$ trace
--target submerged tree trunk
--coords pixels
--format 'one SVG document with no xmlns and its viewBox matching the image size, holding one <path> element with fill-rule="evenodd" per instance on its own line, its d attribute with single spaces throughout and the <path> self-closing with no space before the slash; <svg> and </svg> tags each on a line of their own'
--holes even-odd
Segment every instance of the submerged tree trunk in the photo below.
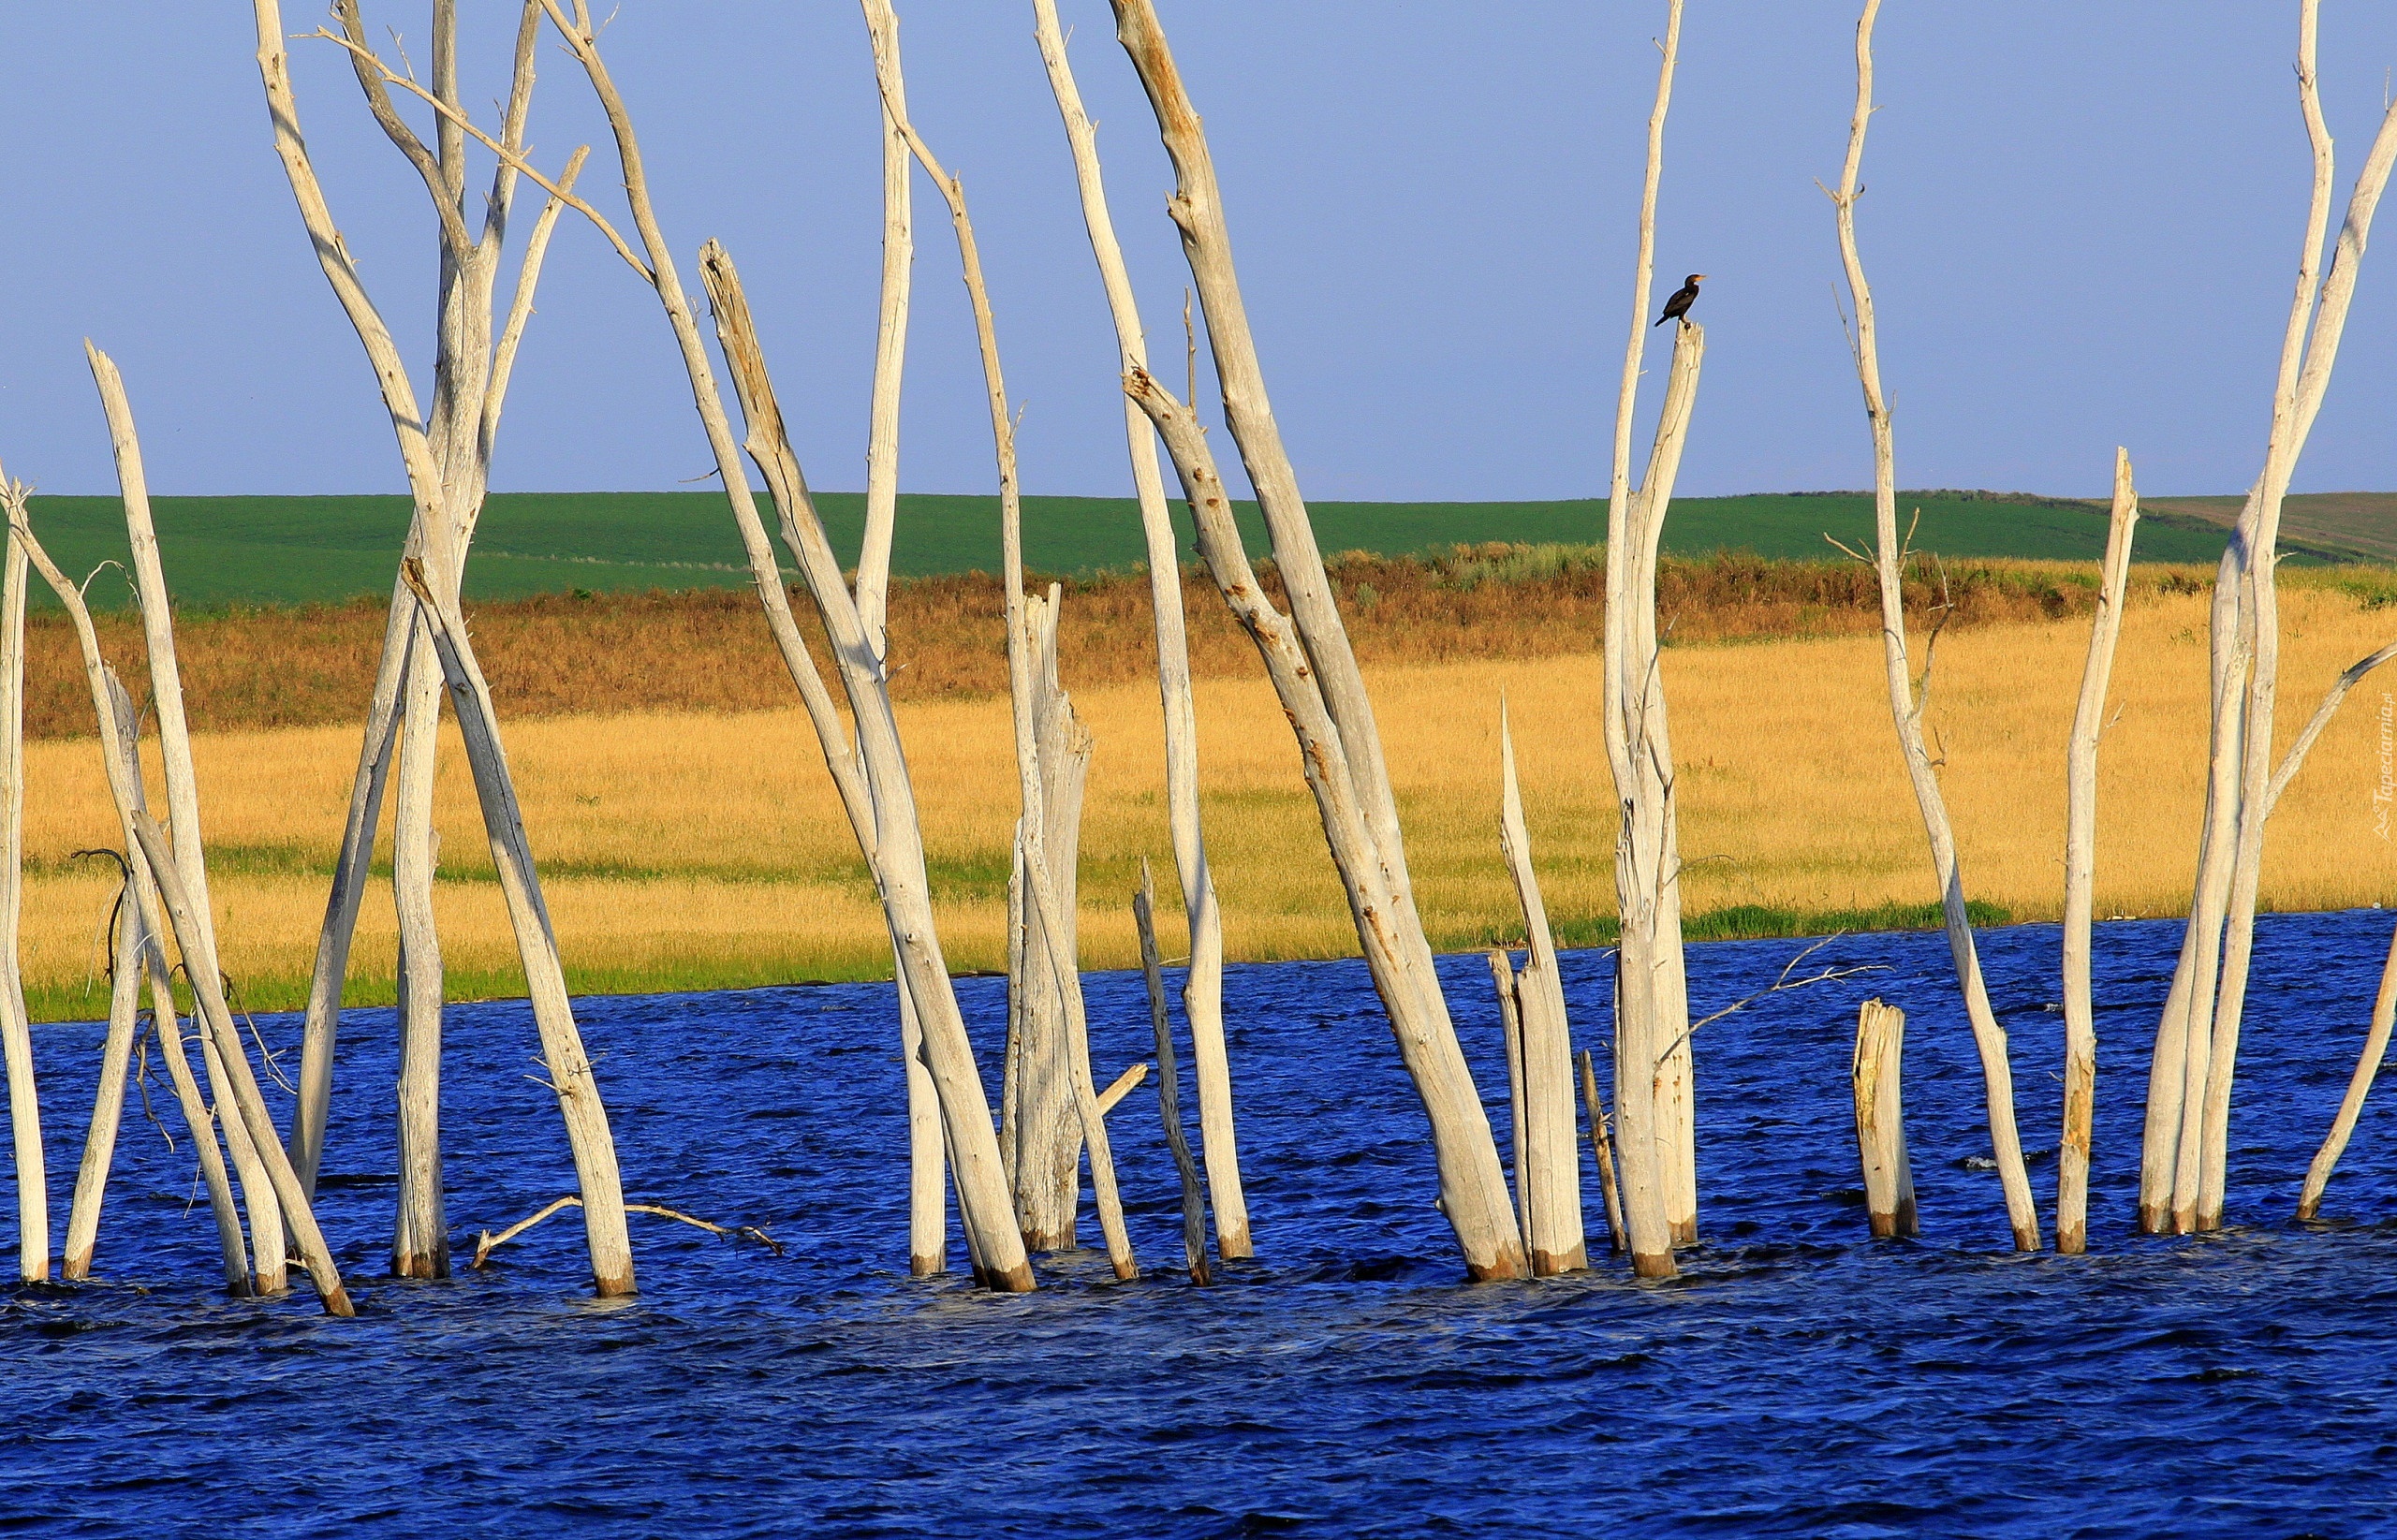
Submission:
<svg viewBox="0 0 2397 1540">
<path fill-rule="evenodd" d="M 347 49 L 376 120 L 423 177 L 441 227 L 444 262 L 434 413 L 423 412 L 397 345 L 369 296 L 331 213 L 301 135 L 277 0 L 254 0 L 259 66 L 277 149 L 320 266 L 362 343 L 390 418 L 415 506 L 402 580 L 429 628 L 453 701 L 531 996 L 551 1084 L 556 1091 L 581 1187 L 595 1290 L 603 1297 L 632 1292 L 635 1279 L 613 1142 L 577 1028 L 483 675 L 456 607 L 464 555 L 481 504 L 506 384 L 526 323 L 548 231 L 563 203 L 588 209 L 569 192 L 583 155 L 569 158 L 524 252 L 507 323 L 493 343 L 490 302 L 521 154 L 541 0 L 525 0 L 518 30 L 514 76 L 500 140 L 471 131 L 500 157 L 479 239 L 469 230 L 462 209 L 463 123 L 449 66 L 438 65 L 431 92 L 384 67 L 365 47 L 354 0 L 338 0 L 345 34 L 319 33 Z M 346 959 L 347 942 L 320 946 L 311 1003 L 324 1002 L 327 1016 L 312 1015 L 303 1051 L 303 1095 L 318 1094 L 327 1086 L 340 978 L 324 971 Z M 424 147 L 392 108 L 385 89 L 394 82 L 416 94 L 437 112 L 442 155 Z M 390 719 L 370 722 L 360 778 L 388 762 Z M 371 844 L 374 825 L 358 817 L 380 799 L 377 791 L 355 788 L 348 834 Z M 356 903 L 337 875 L 328 924 L 355 920 Z M 387 631 L 387 646 L 414 647 L 414 623 Z M 321 1105 L 304 1107 L 298 1125 L 320 1137 Z M 387 657 L 377 689 L 389 679 L 396 710 L 401 672 Z M 336 869 L 362 883 L 363 849 Z"/>
<path fill-rule="evenodd" d="M 20 923 L 22 893 L 23 728 L 25 609 L 28 575 L 26 554 L 11 535 L 5 558 L 5 586 L 0 588 L 0 1058 L 4 1058 L 12 1138 L 20 1232 L 19 1276 L 24 1282 L 46 1282 L 51 1269 L 47 1176 L 28 1016 L 20 972 Z"/>
<path fill-rule="evenodd" d="M 1842 182 L 1832 194 L 1843 264 L 1855 315 L 1854 352 L 1871 427 L 1875 456 L 1876 535 L 1874 557 L 1880 586 L 1886 681 L 1899 743 L 1925 829 L 1945 914 L 1948 939 L 1983 1069 L 1992 1141 L 2017 1251 L 2037 1251 L 2042 1241 L 2018 1131 L 2006 1034 L 1990 1004 L 1970 925 L 1954 834 L 1921 723 L 1929 700 L 1931 639 L 1919 693 L 1907 649 L 1902 581 L 1908 556 L 1897 531 L 1893 434 L 1880 377 L 1875 310 L 1855 239 L 1854 211 L 1867 125 L 1873 108 L 1872 33 L 1880 0 L 1866 0 L 1856 36 L 1857 96 Z"/>
<path fill-rule="evenodd" d="M 1077 958 L 1075 886 L 1083 796 L 1093 740 L 1056 679 L 1057 590 L 1053 584 L 1048 597 L 1027 596 L 1021 622 L 1031 634 L 1022 641 L 1032 656 L 1029 705 L 1040 806 L 1026 809 L 1018 825 L 1020 864 L 1037 839 L 1058 885 L 1063 934 L 1048 937 L 1041 914 L 1020 884 L 1017 919 L 1023 940 L 1011 949 L 1010 994 L 1020 1039 L 1008 1069 L 1020 1078 L 1011 1097 L 1016 1108 L 1014 1177 L 1019 1215 L 1027 1246 L 1036 1251 L 1071 1250 L 1076 1244 L 1082 1140 L 1075 1085 L 1075 1055 L 1087 1062 L 1087 1043 L 1075 1043 L 1065 1003 L 1067 987 L 1051 957 Z"/>
<path fill-rule="evenodd" d="M 1528 1269 L 1495 1143 L 1450 1019 L 1414 898 L 1396 807 L 1369 697 L 1341 621 L 1290 460 L 1274 419 L 1236 273 L 1217 180 L 1199 119 L 1182 82 L 1151 0 L 1111 0 L 1121 41 L 1142 82 L 1177 175 L 1169 204 L 1204 311 L 1227 419 L 1263 514 L 1290 609 L 1287 616 L 1264 598 L 1245 555 L 1213 453 L 1192 413 L 1140 367 L 1127 371 L 1127 390 L 1165 438 L 1198 526 L 1200 552 L 1234 613 L 1256 642 L 1296 737 L 1371 974 L 1430 1122 L 1442 1211 L 1455 1232 L 1469 1275 L 1480 1279 L 1518 1278 Z"/>
<path fill-rule="evenodd" d="M 1180 556 L 1170 521 L 1154 430 L 1128 398 L 1124 407 L 1132 474 L 1142 523 L 1155 634 L 1165 745 L 1168 812 L 1188 928 L 1190 955 L 1184 977 L 1184 1001 L 1190 1030 L 1201 1137 L 1219 1257 L 1237 1260 L 1255 1254 L 1241 1174 L 1222 1009 L 1223 946 L 1221 915 L 1207 861 L 1199 799 L 1196 720 L 1182 591 Z M 1084 110 L 1052 0 L 1034 0 L 1036 34 L 1071 150 L 1085 223 L 1116 332 L 1120 367 L 1126 372 L 1147 366 L 1146 336 L 1106 199 L 1094 125 Z"/>
<path fill-rule="evenodd" d="M 1178 1063 L 1170 1030 L 1163 975 L 1154 924 L 1154 889 L 1149 863 L 1143 858 L 1141 887 L 1134 895 L 1134 910 L 1157 1056 L 1160 1116 L 1181 1182 L 1185 1261 L 1193 1283 L 1204 1286 L 1212 1282 L 1205 1243 L 1205 1193 L 1182 1124 L 1178 1097 L 1179 1082 Z"/>
<path fill-rule="evenodd" d="M 1509 978 L 1520 1040 L 1521 1093 L 1516 1133 L 1519 1202 L 1526 1217 L 1525 1239 L 1534 1276 L 1547 1276 L 1587 1268 L 1569 1027 L 1555 948 L 1531 857 L 1509 725 L 1501 702 L 1502 778 L 1501 845 L 1515 888 L 1527 936 L 1527 962 Z"/>
<path fill-rule="evenodd" d="M 197 780 L 182 692 L 169 601 L 147 495 L 145 472 L 132 412 L 118 371 L 110 358 L 87 342 L 87 355 L 109 423 L 127 527 L 135 591 L 144 632 L 172 839 L 178 865 L 191 875 L 196 927 L 185 966 L 220 977 L 213 917 L 205 876 Z M 226 1120 L 225 1132 L 248 1220 L 255 1279 L 260 1294 L 279 1294 L 287 1286 L 285 1225 L 264 1152 L 255 1147 L 255 1130 L 246 1120 Z M 202 1053 L 216 1103 L 221 1107 L 234 1089 L 227 1078 L 239 1072 L 225 1061 L 222 1044 L 202 1033 Z"/>
<path fill-rule="evenodd" d="M 2086 1250 L 2086 1213 L 2094 1107 L 2096 1048 L 2092 979 L 2092 943 L 2098 750 L 2121 618 L 2138 506 L 2127 452 L 2118 447 L 2110 530 L 2089 651 L 2067 751 L 2066 785 L 2066 887 L 2062 935 L 2063 1000 L 2066 1043 L 2064 1110 L 2058 1159 L 2056 1244 L 2059 1253 L 2073 1254 Z"/>
<path fill-rule="evenodd" d="M 1866 1000 L 1860 1007 L 1852 1063 L 1852 1096 L 1870 1232 L 1876 1239 L 1913 1237 L 1919 1233 L 1919 1219 L 1904 1127 L 1902 1076 L 1904 1013 L 1877 1000 Z"/>
</svg>

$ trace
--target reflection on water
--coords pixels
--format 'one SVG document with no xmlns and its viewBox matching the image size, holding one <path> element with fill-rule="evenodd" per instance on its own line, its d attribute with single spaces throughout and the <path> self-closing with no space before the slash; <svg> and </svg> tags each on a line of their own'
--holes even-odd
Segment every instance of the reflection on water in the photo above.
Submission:
<svg viewBox="0 0 2397 1540">
<path fill-rule="evenodd" d="M 2129 1235 L 2145 1055 L 2178 941 L 2176 923 L 2107 924 L 2098 939 L 2100 1070 L 2091 1256 L 2012 1256 L 1980 1115 L 1978 1071 L 1937 935 L 1845 938 L 1820 959 L 1888 971 L 1767 1000 L 1699 1035 L 1702 1246 L 1677 1283 L 1634 1285 L 1617 1267 L 1543 1284 L 1465 1286 L 1437 1213 L 1424 1127 L 1360 963 L 1236 967 L 1226 991 L 1258 1259 L 1204 1292 L 1179 1278 L 1178 1190 L 1147 1091 L 1110 1119 L 1135 1239 L 1155 1276 L 1119 1287 L 1093 1251 L 1050 1259 L 1038 1295 L 1005 1299 L 905 1277 L 904 1094 L 887 986 L 584 1001 L 581 1015 L 621 1145 L 628 1196 L 772 1231 L 787 1255 L 636 1215 L 640 1298 L 605 1306 L 583 1298 L 579 1221 L 569 1210 L 505 1248 L 488 1271 L 444 1284 L 379 1283 L 390 1225 L 391 1014 L 360 1011 L 346 1023 L 321 1214 L 365 1303 L 356 1322 L 324 1321 L 306 1294 L 264 1304 L 212 1295 L 214 1241 L 188 1154 L 130 1111 L 93 1287 L 22 1289 L 0 1304 L 9 1353 L 0 1512 L 30 1528 L 96 1535 L 239 1525 L 253 1533 L 704 1534 L 1416 1534 L 1643 1524 L 1672 1534 L 2353 1534 L 2397 1525 L 2384 1480 L 2397 1359 L 2384 1329 L 2397 1294 L 2397 1126 L 2369 1109 L 2316 1229 L 2288 1222 L 2305 1164 L 2353 1064 L 2390 919 L 2373 911 L 2264 920 L 2234 1121 L 2230 1232 L 2198 1240 Z M 461 1249 L 565 1192 L 571 1169 L 521 1003 L 453 1007 L 446 1099 L 449 1210 Z M 1906 1103 L 1925 1232 L 1919 1243 L 1865 1241 L 1846 1084 L 1856 1002 L 1870 993 L 1908 1009 Z M 2026 1146 L 2053 1151 L 2060 1057 L 2052 927 L 1988 932 L 1982 957 L 2012 1042 Z M 71 1181 L 98 1029 L 38 1028 L 54 1181 Z M 1698 1014 L 1770 982 L 1796 943 L 1696 946 L 1690 966 Z M 1094 975 L 1089 991 L 1099 1078 L 1150 1051 L 1138 977 Z M 1498 1122 L 1506 1095 L 1485 965 L 1445 961 L 1456 1015 Z M 1602 1040 L 1609 960 L 1584 952 L 1564 964 L 1581 1043 Z M 998 980 L 960 984 L 987 1058 L 1004 1018 Z M 2052 1156 L 2032 1173 L 2051 1219 Z"/>
</svg>

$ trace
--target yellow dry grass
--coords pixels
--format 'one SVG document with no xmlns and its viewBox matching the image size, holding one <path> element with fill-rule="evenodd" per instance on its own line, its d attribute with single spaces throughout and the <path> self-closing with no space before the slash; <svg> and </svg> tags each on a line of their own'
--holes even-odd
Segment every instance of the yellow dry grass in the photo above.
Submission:
<svg viewBox="0 0 2397 1540">
<path fill-rule="evenodd" d="M 581 990 L 685 988 L 887 974 L 887 948 L 874 899 L 802 716 L 787 711 L 738 714 L 659 713 L 519 722 L 507 742 L 569 970 Z M 1741 904 L 1815 914 L 1934 900 L 1921 831 L 1895 755 L 1875 638 L 1675 648 L 1667 654 L 1693 917 Z M 1497 698 L 1510 699 L 1537 857 L 1561 930 L 1612 913 L 1610 790 L 1596 729 L 1596 659 L 1570 655 L 1378 667 L 1371 676 L 1427 923 L 1439 946 L 1466 946 L 1518 924 L 1494 843 Z M 2063 749 L 2086 644 L 2085 620 L 1985 626 L 1941 641 L 1933 711 L 1971 896 L 2029 919 L 2059 910 Z M 211 734 L 197 743 L 225 964 L 256 1005 L 289 1005 L 301 995 L 357 749 L 352 727 Z M 2167 594 L 2137 603 L 2126 617 L 2102 766 L 2099 914 L 2178 914 L 2194 858 L 2205 725 L 2205 598 Z M 1354 943 L 1285 723 L 1261 681 L 1218 679 L 1198 685 L 1210 842 L 1235 958 L 1345 955 Z M 949 962 L 960 971 L 999 967 L 1015 785 L 1006 702 L 936 699 L 903 707 Z M 100 1010 L 97 938 L 113 884 L 70 852 L 115 842 L 94 745 L 88 741 L 29 744 L 24 975 L 43 1015 Z M 2384 687 L 2376 678 L 2359 689 L 2275 815 L 2264 890 L 2269 907 L 2320 910 L 2388 901 L 2397 861 L 2374 824 Z M 1097 738 L 1083 841 L 1082 930 L 1092 967 L 1135 962 L 1127 897 L 1146 855 L 1170 887 L 1154 690 L 1114 684 L 1079 698 Z M 508 992 L 522 984 L 462 756 L 450 744 L 440 787 L 443 941 L 455 995 Z M 2336 592 L 2295 591 L 2285 597 L 2284 742 L 2341 668 L 2385 640 L 2391 622 Z M 395 942 L 387 886 L 378 883 L 361 928 L 351 998 L 388 1001 Z"/>
</svg>

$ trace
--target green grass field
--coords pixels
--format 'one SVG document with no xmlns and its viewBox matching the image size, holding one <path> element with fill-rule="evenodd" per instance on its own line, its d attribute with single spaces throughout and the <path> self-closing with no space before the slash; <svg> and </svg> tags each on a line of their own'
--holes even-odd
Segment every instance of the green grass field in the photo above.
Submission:
<svg viewBox="0 0 2397 1540">
<path fill-rule="evenodd" d="M 713 491 L 620 493 L 494 494 L 484 512 L 466 581 L 470 596 L 494 600 L 552 592 L 743 587 L 747 572 L 724 499 Z M 170 585 L 180 605 L 196 609 L 335 600 L 389 593 L 409 511 L 402 496 L 287 497 L 157 497 L 154 505 Z M 1603 538 L 1602 501 L 1504 503 L 1316 503 L 1311 508 L 1323 549 L 1395 555 L 1488 541 L 1588 543 Z M 1922 511 L 1916 548 L 1949 556 L 2096 560 L 2106 533 L 2104 510 L 2088 503 L 1948 492 L 1904 493 L 1903 515 Z M 1667 548 L 1684 555 L 1739 549 L 1779 559 L 1832 557 L 1825 533 L 1860 547 L 1871 537 L 1871 499 L 1859 493 L 1797 493 L 1676 500 L 1667 524 Z M 1036 569 L 1066 574 L 1132 566 L 1145 556 L 1135 508 L 1128 498 L 1026 497 L 1026 559 Z M 996 569 L 999 558 L 996 499 L 989 496 L 903 496 L 893 567 L 911 576 Z M 78 577 L 126 553 L 120 506 L 112 497 L 36 497 L 34 527 L 64 569 Z M 2223 530 L 2199 514 L 2157 512 L 2141 522 L 2138 553 L 2143 560 L 2210 563 L 2222 551 Z M 839 550 L 855 551 L 863 515 L 860 493 L 822 493 L 817 500 Z M 2301 538 L 2287 547 L 2299 561 L 2361 560 L 2355 549 Z M 106 572 L 89 589 L 96 606 L 128 604 L 129 588 Z M 1239 515 L 1252 551 L 1265 551 L 1261 520 L 1243 503 Z M 1185 512 L 1175 506 L 1185 561 L 1192 556 Z"/>
</svg>

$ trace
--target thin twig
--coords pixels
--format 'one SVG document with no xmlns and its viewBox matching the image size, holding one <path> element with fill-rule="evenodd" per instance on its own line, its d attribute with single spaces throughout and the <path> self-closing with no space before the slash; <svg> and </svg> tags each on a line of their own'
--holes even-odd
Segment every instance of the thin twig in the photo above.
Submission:
<svg viewBox="0 0 2397 1540">
<path fill-rule="evenodd" d="M 1848 934 L 1843 931 L 1815 942 L 1791 958 L 1772 985 L 1744 997 L 1692 1024 L 1657 1060 L 1659 1066 L 1703 1027 L 1736 1013 L 1768 996 L 1825 982 L 1835 981 L 1874 972 L 1890 971 L 1885 965 L 1861 965 L 1846 968 L 1827 968 L 1820 973 L 1794 980 L 1790 975 L 1807 958 Z"/>
<path fill-rule="evenodd" d="M 640 1213 L 671 1219 L 728 1239 L 755 1240 L 777 1257 L 786 1254 L 786 1246 L 757 1226 L 746 1225 L 723 1225 L 659 1204 L 627 1203 L 623 1206 L 625 1213 Z M 486 1230 L 479 1232 L 470 1269 L 481 1270 L 493 1250 L 567 1208 L 583 1206 L 581 1196 L 568 1194 L 554 1200 L 533 1214 L 495 1234 Z"/>
</svg>

